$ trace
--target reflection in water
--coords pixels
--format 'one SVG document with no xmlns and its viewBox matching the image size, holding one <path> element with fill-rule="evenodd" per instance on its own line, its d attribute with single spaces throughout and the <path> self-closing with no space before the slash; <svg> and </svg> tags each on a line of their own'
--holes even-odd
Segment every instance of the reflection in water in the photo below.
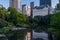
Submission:
<svg viewBox="0 0 60 40">
<path fill-rule="evenodd" d="M 39 40 L 37 39 L 42 40 L 48 40 L 48 33 L 44 32 L 37 32 L 33 31 L 33 39 L 35 40 Z"/>
</svg>

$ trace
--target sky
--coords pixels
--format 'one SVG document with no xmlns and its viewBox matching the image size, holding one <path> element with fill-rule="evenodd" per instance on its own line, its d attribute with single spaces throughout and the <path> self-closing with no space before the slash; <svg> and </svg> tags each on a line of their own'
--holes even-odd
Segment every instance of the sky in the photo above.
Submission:
<svg viewBox="0 0 60 40">
<path fill-rule="evenodd" d="M 35 6 L 38 6 L 39 4 L 39 0 L 21 0 L 21 6 L 23 4 L 27 4 L 28 7 L 30 4 L 30 2 L 34 1 Z M 6 8 L 10 7 L 9 6 L 9 0 L 0 0 L 0 4 L 1 4 Z M 52 0 L 52 7 L 55 7 L 58 2 L 58 0 Z"/>
</svg>

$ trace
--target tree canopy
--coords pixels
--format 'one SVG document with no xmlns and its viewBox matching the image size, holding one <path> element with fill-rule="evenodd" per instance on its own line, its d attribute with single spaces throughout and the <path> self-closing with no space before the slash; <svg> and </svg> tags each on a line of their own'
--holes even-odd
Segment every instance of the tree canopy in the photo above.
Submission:
<svg viewBox="0 0 60 40">
<path fill-rule="evenodd" d="M 3 33 L 8 31 L 12 29 L 9 29 L 15 27 L 13 26 L 18 27 L 22 27 L 22 28 L 30 26 L 26 23 L 27 21 L 26 22 L 27 18 L 23 13 L 17 11 L 15 8 L 9 7 L 5 12 L 4 8 L 1 8 L 0 11 L 0 33 Z"/>
</svg>

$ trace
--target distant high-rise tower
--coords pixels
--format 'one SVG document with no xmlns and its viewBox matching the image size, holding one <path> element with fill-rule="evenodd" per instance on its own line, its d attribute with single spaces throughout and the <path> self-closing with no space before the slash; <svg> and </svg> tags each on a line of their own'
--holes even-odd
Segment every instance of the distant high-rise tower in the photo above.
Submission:
<svg viewBox="0 0 60 40">
<path fill-rule="evenodd" d="M 9 1 L 10 7 L 13 7 L 17 9 L 17 11 L 20 11 L 21 1 L 22 0 L 11 0 Z"/>
<path fill-rule="evenodd" d="M 59 4 L 60 4 L 60 0 L 59 0 Z"/>
<path fill-rule="evenodd" d="M 51 0 L 39 0 L 40 2 L 40 6 L 51 6 Z"/>
</svg>

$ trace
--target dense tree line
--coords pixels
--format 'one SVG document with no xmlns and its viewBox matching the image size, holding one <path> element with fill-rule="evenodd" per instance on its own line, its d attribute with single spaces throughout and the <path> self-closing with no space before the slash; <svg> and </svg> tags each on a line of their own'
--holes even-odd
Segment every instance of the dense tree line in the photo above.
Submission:
<svg viewBox="0 0 60 40">
<path fill-rule="evenodd" d="M 5 34 L 9 40 L 13 40 L 14 39 L 16 40 L 18 39 L 15 39 L 16 37 L 13 35 L 17 35 L 16 33 L 18 32 L 13 32 L 12 28 L 13 29 L 15 27 L 25 28 L 30 27 L 28 23 L 27 25 L 27 18 L 23 13 L 19 12 L 14 8 L 10 7 L 7 9 L 6 9 L 2 7 L 0 9 L 0 34 Z M 24 33 L 20 31 L 22 36 L 23 36 L 24 36 Z M 12 36 L 14 36 L 13 39 Z M 21 40 L 25 38 L 21 37 L 23 38 Z M 22 35 L 22 34 L 23 34 L 23 35 Z"/>
</svg>

